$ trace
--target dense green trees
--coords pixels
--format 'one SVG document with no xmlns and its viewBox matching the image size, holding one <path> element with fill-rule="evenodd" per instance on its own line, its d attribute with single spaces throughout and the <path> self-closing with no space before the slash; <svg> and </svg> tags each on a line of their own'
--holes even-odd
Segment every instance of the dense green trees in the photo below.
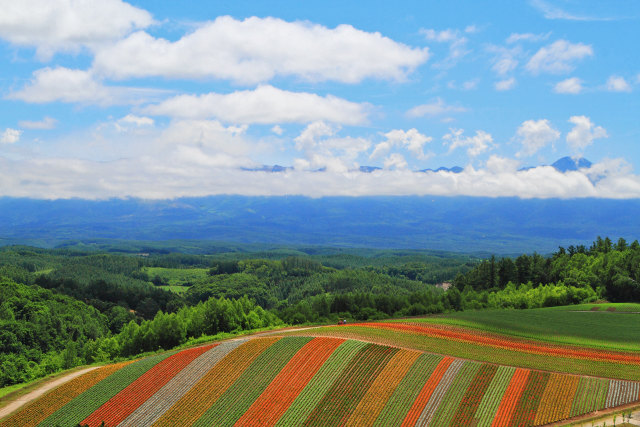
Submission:
<svg viewBox="0 0 640 427">
<path fill-rule="evenodd" d="M 88 341 L 98 339 L 109 334 L 107 317 L 99 313 L 96 309 L 70 297 L 57 294 L 39 287 L 15 283 L 9 279 L 0 277 L 0 386 L 21 382 L 54 372 L 65 367 L 75 366 L 77 346 L 81 346 Z"/>
<path fill-rule="evenodd" d="M 538 254 L 528 255 L 521 255 L 514 260 L 510 258 L 503 258 L 497 261 L 494 257 L 481 263 L 468 273 L 458 275 L 454 282 L 458 289 L 463 290 L 468 286 L 475 290 L 504 289 L 511 283 L 524 284 L 534 288 L 542 284 L 551 284 L 564 285 L 575 288 L 589 288 L 596 291 L 597 295 L 613 302 L 640 301 L 640 245 L 636 240 L 630 245 L 622 238 L 615 244 L 608 238 L 599 237 L 588 249 L 584 246 L 571 246 L 567 249 L 561 248 L 550 257 L 546 258 Z M 497 275 L 493 273 L 497 264 Z"/>
<path fill-rule="evenodd" d="M 170 348 L 201 336 L 273 326 L 283 323 L 335 322 L 340 318 L 367 320 L 441 313 L 449 311 L 491 308 L 532 308 L 588 302 L 604 297 L 612 301 L 640 301 L 640 244 L 599 238 L 589 247 L 571 246 L 547 257 L 538 254 L 476 260 L 467 257 L 425 256 L 410 252 L 373 252 L 366 256 L 351 253 L 292 256 L 290 252 L 261 254 L 253 258 L 248 254 L 216 256 L 169 254 L 146 257 L 61 250 L 50 251 L 22 247 L 0 248 L 0 386 L 24 381 L 79 364 L 115 360 L 144 352 Z M 159 288 L 175 277 L 187 278 L 177 283 L 189 288 L 181 295 Z M 431 284 L 452 280 L 455 286 L 446 291 Z"/>
</svg>

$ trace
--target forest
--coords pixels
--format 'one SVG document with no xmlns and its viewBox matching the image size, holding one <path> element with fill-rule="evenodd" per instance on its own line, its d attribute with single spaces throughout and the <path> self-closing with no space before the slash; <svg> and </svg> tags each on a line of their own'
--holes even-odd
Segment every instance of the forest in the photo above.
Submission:
<svg viewBox="0 0 640 427">
<path fill-rule="evenodd" d="M 287 324 L 334 323 L 341 319 L 360 321 L 492 308 L 518 309 L 564 305 L 601 300 L 617 301 L 640 301 L 640 244 L 619 239 L 615 244 L 608 238 L 598 238 L 590 247 L 580 246 L 562 248 L 550 255 L 524 254 L 517 257 L 483 258 L 459 254 L 412 251 L 339 250 L 232 252 L 209 254 L 159 253 L 109 253 L 73 248 L 47 249 L 19 246 L 0 247 L 0 387 L 27 381 L 74 366 L 127 359 L 143 353 L 172 348 L 218 335 L 275 327 Z"/>
</svg>

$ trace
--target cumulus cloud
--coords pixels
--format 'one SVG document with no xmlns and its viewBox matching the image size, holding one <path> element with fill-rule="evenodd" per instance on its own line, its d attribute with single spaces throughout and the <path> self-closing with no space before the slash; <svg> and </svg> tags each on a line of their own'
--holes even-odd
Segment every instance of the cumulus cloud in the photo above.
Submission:
<svg viewBox="0 0 640 427">
<path fill-rule="evenodd" d="M 368 78 L 402 81 L 417 67 L 427 61 L 429 53 L 427 48 L 414 48 L 394 41 L 377 33 L 371 33 L 359 30 L 349 25 L 341 25 L 333 29 L 307 22 L 288 22 L 280 19 L 251 17 L 241 21 L 228 16 L 222 16 L 211 22 L 207 22 L 175 42 L 154 37 L 143 31 L 139 31 L 116 43 L 97 52 L 93 67 L 104 75 L 118 79 L 155 76 L 170 78 L 208 78 L 223 79 L 243 84 L 255 84 L 268 81 L 277 76 L 292 76 L 309 81 L 337 81 L 347 83 L 357 83 Z"/>
<path fill-rule="evenodd" d="M 413 154 L 417 159 L 424 159 L 428 157 L 424 152 L 424 145 L 432 141 L 433 138 L 422 134 L 413 128 L 406 131 L 399 129 L 393 130 L 384 134 L 385 140 L 377 144 L 369 158 L 374 159 L 382 156 L 389 152 L 394 147 L 403 147 Z"/>
<path fill-rule="evenodd" d="M 448 152 L 450 153 L 461 147 L 467 147 L 467 155 L 472 158 L 476 157 L 492 148 L 493 144 L 493 139 L 490 134 L 482 130 L 477 130 L 474 136 L 464 136 L 464 129 L 450 129 L 449 133 L 443 136 L 444 143 L 449 146 Z"/>
<path fill-rule="evenodd" d="M 514 170 L 516 164 L 513 160 L 492 156 L 487 163 L 487 168 L 478 169 L 468 166 L 462 173 L 438 172 L 413 172 L 407 169 L 383 170 L 367 173 L 349 170 L 319 172 L 312 170 L 291 170 L 279 173 L 251 172 L 224 166 L 225 155 L 201 157 L 197 147 L 171 159 L 151 157 L 100 162 L 64 158 L 32 158 L 24 160 L 10 160 L 0 156 L 0 195 L 13 197 L 106 199 L 113 197 L 138 197 L 148 199 L 162 199 L 180 197 L 194 197 L 218 194 L 334 196 L 399 195 L 426 195 L 547 198 L 599 197 L 604 198 L 640 198 L 640 177 L 629 173 L 619 161 L 611 160 L 604 164 L 594 164 L 591 169 L 562 173 L 549 166 L 538 167 L 522 171 Z M 589 175 L 594 171 L 600 178 L 594 182 Z"/>
<path fill-rule="evenodd" d="M 401 154 L 397 153 L 393 153 L 388 157 L 384 160 L 384 169 L 393 169 L 398 170 L 407 169 L 408 165 L 405 159 Z"/>
<path fill-rule="evenodd" d="M 412 108 L 406 113 L 408 117 L 414 118 L 426 116 L 434 117 L 454 113 L 458 113 L 468 111 L 465 107 L 447 104 L 442 98 L 437 98 L 429 103 L 416 106 Z"/>
<path fill-rule="evenodd" d="M 281 126 L 277 125 L 276 125 L 271 128 L 271 130 L 272 132 L 277 135 L 280 136 L 284 133 L 284 131 Z"/>
<path fill-rule="evenodd" d="M 146 114 L 188 118 L 214 118 L 227 122 L 249 124 L 298 123 L 306 123 L 314 121 L 325 121 L 350 125 L 362 124 L 367 121 L 368 105 L 355 103 L 331 95 L 321 96 L 311 93 L 285 91 L 268 85 L 264 85 L 252 90 L 238 91 L 228 94 L 211 93 L 200 95 L 180 95 L 166 100 L 159 104 L 147 107 L 143 110 Z"/>
<path fill-rule="evenodd" d="M 547 119 L 541 120 L 528 120 L 522 123 L 516 133 L 516 139 L 520 142 L 522 146 L 521 150 L 517 154 L 518 157 L 527 157 L 536 153 L 541 149 L 558 140 L 560 136 L 560 132 L 553 128 Z"/>
<path fill-rule="evenodd" d="M 117 40 L 134 30 L 146 28 L 153 23 L 152 16 L 146 11 L 119 0 L 103 0 L 96 2 L 77 0 L 0 0 L 0 37 L 16 45 L 36 47 L 38 56 L 42 59 L 49 59 L 56 51 L 76 51 L 82 47 L 94 48 L 107 42 Z"/>
<path fill-rule="evenodd" d="M 114 105 L 135 104 L 153 99 L 166 92 L 152 89 L 111 86 L 106 86 L 96 79 L 92 72 L 88 71 L 61 67 L 52 68 L 47 67 L 34 71 L 32 80 L 25 87 L 8 95 L 8 99 L 20 100 L 30 103 L 44 103 L 57 102 L 91 104 L 106 106 Z"/>
<path fill-rule="evenodd" d="M 342 137 L 336 136 L 341 127 L 320 121 L 309 124 L 294 140 L 296 149 L 304 153 L 305 158 L 296 159 L 295 168 L 302 170 L 309 169 L 314 170 L 321 169 L 333 172 L 345 172 L 357 166 L 356 160 L 359 155 L 370 149 L 371 143 L 368 139 L 360 137 Z"/>
<path fill-rule="evenodd" d="M 576 77 L 572 77 L 559 82 L 554 86 L 554 92 L 561 94 L 578 94 L 583 91 L 582 80 Z"/>
<path fill-rule="evenodd" d="M 608 78 L 606 86 L 607 90 L 614 92 L 631 92 L 632 90 L 631 85 L 622 77 L 613 75 Z"/>
<path fill-rule="evenodd" d="M 514 88 L 516 83 L 516 79 L 512 77 L 512 78 L 501 80 L 497 82 L 496 82 L 494 86 L 497 91 L 506 91 L 510 90 Z"/>
<path fill-rule="evenodd" d="M 591 122 L 590 118 L 585 116 L 572 116 L 568 121 L 574 125 L 572 130 L 566 135 L 566 140 L 570 148 L 576 153 L 580 153 L 587 147 L 593 144 L 594 139 L 607 138 L 608 136 L 606 131 L 602 126 L 597 126 Z"/>
<path fill-rule="evenodd" d="M 19 121 L 18 124 L 21 128 L 29 129 L 46 130 L 54 129 L 58 121 L 48 116 L 39 121 L 29 121 L 27 120 Z"/>
<path fill-rule="evenodd" d="M 526 65 L 526 69 L 533 74 L 547 73 L 560 74 L 570 72 L 575 69 L 575 64 L 586 57 L 593 56 L 593 51 L 592 46 L 581 43 L 572 43 L 565 40 L 559 40 L 541 48 L 532 56 Z"/>
<path fill-rule="evenodd" d="M 10 128 L 6 128 L 4 132 L 0 135 L 0 143 L 5 144 L 13 144 L 19 141 L 23 131 Z"/>
</svg>

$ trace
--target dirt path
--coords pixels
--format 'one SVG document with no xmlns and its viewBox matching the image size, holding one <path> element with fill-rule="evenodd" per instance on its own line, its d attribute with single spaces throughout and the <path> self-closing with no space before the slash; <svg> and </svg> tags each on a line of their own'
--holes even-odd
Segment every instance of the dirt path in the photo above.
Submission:
<svg viewBox="0 0 640 427">
<path fill-rule="evenodd" d="M 83 374 L 92 370 L 97 369 L 97 367 L 91 367 L 80 370 L 61 377 L 46 383 L 37 389 L 29 393 L 12 400 L 11 399 L 9 404 L 0 409 L 0 419 L 1 419 L 12 413 L 25 404 L 41 396 L 50 390 Z"/>
<path fill-rule="evenodd" d="M 617 412 L 614 425 L 614 417 L 612 414 L 610 417 L 601 419 L 596 421 L 572 422 L 574 423 L 568 424 L 573 427 L 604 427 L 609 426 L 620 425 L 626 423 L 630 424 L 634 426 L 640 426 L 640 410 L 636 410 L 631 413 L 631 418 L 628 420 L 626 414 L 624 418 Z"/>
</svg>

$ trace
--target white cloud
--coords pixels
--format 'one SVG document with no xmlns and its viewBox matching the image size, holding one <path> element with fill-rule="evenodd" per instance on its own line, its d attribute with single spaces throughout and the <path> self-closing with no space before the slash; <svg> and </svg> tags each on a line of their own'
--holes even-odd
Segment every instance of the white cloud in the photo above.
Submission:
<svg viewBox="0 0 640 427">
<path fill-rule="evenodd" d="M 9 94 L 6 98 L 24 101 L 30 103 L 44 103 L 57 102 L 91 104 L 106 106 L 113 105 L 134 104 L 144 102 L 154 98 L 159 94 L 167 92 L 151 89 L 144 89 L 125 87 L 106 86 L 96 80 L 92 72 L 61 67 L 51 68 L 47 67 L 34 72 L 32 81 L 20 90 Z"/>
<path fill-rule="evenodd" d="M 493 56 L 492 60 L 492 71 L 498 76 L 503 77 L 514 71 L 519 64 L 520 59 L 523 55 L 523 51 L 521 47 L 517 46 L 508 48 L 500 46 L 489 45 L 484 49 Z"/>
<path fill-rule="evenodd" d="M 603 16 L 595 16 L 569 12 L 558 7 L 544 0 L 530 0 L 531 5 L 543 13 L 544 17 L 548 19 L 558 20 L 587 21 L 605 21 L 612 20 L 612 18 Z M 577 2 L 579 6 L 582 2 Z"/>
<path fill-rule="evenodd" d="M 27 120 L 19 121 L 18 124 L 21 128 L 29 129 L 46 130 L 54 129 L 58 121 L 48 116 L 39 121 L 29 121 Z"/>
<path fill-rule="evenodd" d="M 272 132 L 277 135 L 280 136 L 284 133 L 284 130 L 278 125 L 276 125 L 271 128 L 271 130 Z"/>
<path fill-rule="evenodd" d="M 512 44 L 517 43 L 522 41 L 531 42 L 536 42 L 548 39 L 551 33 L 538 34 L 530 33 L 512 33 L 506 40 L 506 44 Z"/>
<path fill-rule="evenodd" d="M 492 69 L 497 75 L 503 76 L 514 70 L 518 66 L 518 61 L 511 57 L 504 57 L 497 60 L 492 68 Z"/>
<path fill-rule="evenodd" d="M 582 92 L 583 88 L 582 84 L 583 82 L 580 78 L 572 77 L 559 82 L 554 86 L 554 92 L 562 94 L 578 94 Z"/>
<path fill-rule="evenodd" d="M 421 29 L 420 31 L 425 37 L 429 41 L 449 44 L 449 51 L 447 57 L 434 66 L 437 68 L 451 68 L 463 57 L 471 52 L 467 47 L 468 39 L 462 35 L 459 30 L 449 29 L 439 31 L 432 29 Z M 473 26 L 465 28 L 465 33 L 469 34 L 477 32 L 477 29 Z"/>
<path fill-rule="evenodd" d="M 5 144 L 13 144 L 19 141 L 22 133 L 22 132 L 23 131 L 10 128 L 6 128 L 4 132 L 0 135 L 0 143 Z"/>
<path fill-rule="evenodd" d="M 358 156 L 371 148 L 371 142 L 365 138 L 343 137 L 337 137 L 336 135 L 340 129 L 339 127 L 322 122 L 315 122 L 310 124 L 303 130 L 299 136 L 294 139 L 297 150 L 302 151 L 305 155 L 306 159 L 296 159 L 295 166 L 298 169 L 325 169 L 332 172 L 344 172 L 357 166 L 355 161 Z"/>
<path fill-rule="evenodd" d="M 528 120 L 522 123 L 516 133 L 516 138 L 523 146 L 516 156 L 520 157 L 525 156 L 525 157 L 530 156 L 536 153 L 541 149 L 554 142 L 560 137 L 560 132 L 553 128 L 548 120 L 545 119 L 541 120 Z"/>
<path fill-rule="evenodd" d="M 405 159 L 400 153 L 394 153 L 384 160 L 384 169 L 392 169 L 399 170 L 406 169 L 408 165 Z"/>
<path fill-rule="evenodd" d="M 516 173 L 520 163 L 517 159 L 512 159 L 495 155 L 491 155 L 486 163 L 486 169 L 490 172 L 497 174 L 506 173 Z"/>
<path fill-rule="evenodd" d="M 541 48 L 532 56 L 526 66 L 527 70 L 533 74 L 546 73 L 560 74 L 570 72 L 575 69 L 575 63 L 589 56 L 593 56 L 593 50 L 591 46 L 580 43 L 571 43 L 565 40 L 559 40 L 551 44 Z"/>
<path fill-rule="evenodd" d="M 516 83 L 516 79 L 512 77 L 511 78 L 502 80 L 496 82 L 494 86 L 496 90 L 501 91 L 506 91 L 510 90 L 514 88 Z"/>
<path fill-rule="evenodd" d="M 619 76 L 611 75 L 608 80 L 606 86 L 608 90 L 614 92 L 631 92 L 632 90 L 630 85 L 623 77 Z"/>
<path fill-rule="evenodd" d="M 162 199 L 180 197 L 195 197 L 219 194 L 268 195 L 344 196 L 397 195 L 425 195 L 546 198 L 598 197 L 603 198 L 640 198 L 640 176 L 631 174 L 620 160 L 609 160 L 585 170 L 562 173 L 549 166 L 538 167 L 522 171 L 515 170 L 515 160 L 493 156 L 487 162 L 487 167 L 478 169 L 468 166 L 462 173 L 438 172 L 414 172 L 405 169 L 381 170 L 370 173 L 361 173 L 350 169 L 322 172 L 295 170 L 278 173 L 244 171 L 224 165 L 230 158 L 226 155 L 201 157 L 202 153 L 197 147 L 186 150 L 170 159 L 157 157 L 100 162 L 63 158 L 31 158 L 23 160 L 9 160 L 0 156 L 0 195 L 13 197 L 106 199 L 114 197 L 137 197 L 147 199 Z M 596 182 L 589 179 L 593 171 L 600 179 Z"/>
<path fill-rule="evenodd" d="M 428 156 L 424 154 L 424 145 L 432 141 L 433 138 L 422 134 L 413 128 L 406 131 L 399 129 L 393 130 L 384 134 L 386 139 L 376 145 L 374 150 L 369 158 L 374 159 L 382 156 L 389 152 L 394 147 L 403 147 L 413 154 L 417 159 L 424 159 Z"/>
<path fill-rule="evenodd" d="M 133 115 L 134 114 L 129 114 L 119 120 L 118 119 L 118 123 L 125 124 L 131 124 L 139 127 L 142 126 L 154 126 L 154 120 L 148 117 Z"/>
<path fill-rule="evenodd" d="M 412 108 L 406 113 L 408 117 L 414 118 L 426 116 L 437 116 L 454 113 L 458 113 L 468 111 L 465 107 L 446 104 L 444 100 L 440 98 L 435 98 L 432 102 L 416 106 Z"/>
<path fill-rule="evenodd" d="M 595 126 L 587 116 L 572 116 L 568 121 L 574 125 L 572 130 L 566 135 L 566 140 L 571 149 L 576 153 L 580 153 L 587 147 L 593 144 L 594 139 L 607 138 L 608 136 L 606 130 L 600 126 Z"/>
<path fill-rule="evenodd" d="M 324 97 L 311 93 L 285 91 L 268 85 L 264 85 L 252 90 L 238 91 L 228 94 L 211 93 L 200 95 L 180 95 L 166 100 L 159 104 L 146 107 L 143 111 L 148 114 L 155 115 L 165 115 L 173 117 L 200 118 L 215 118 L 226 122 L 252 124 L 293 123 L 305 123 L 322 120 L 330 122 L 352 125 L 366 123 L 368 106 L 364 104 L 358 104 L 330 95 Z"/>
<path fill-rule="evenodd" d="M 104 75 L 119 79 L 134 77 L 160 76 L 168 78 L 209 78 L 224 79 L 243 84 L 254 84 L 268 81 L 277 76 L 294 76 L 307 81 L 337 81 L 347 83 L 357 83 L 367 78 L 402 81 L 417 67 L 426 62 L 429 56 L 428 48 L 413 48 L 394 41 L 377 33 L 371 33 L 359 30 L 349 25 L 341 25 L 333 29 L 307 22 L 287 22 L 281 19 L 252 17 L 241 21 L 228 16 L 223 16 L 205 24 L 174 42 L 164 39 L 155 38 L 144 32 L 137 32 L 111 46 L 98 51 L 94 63 L 94 68 Z"/>
<path fill-rule="evenodd" d="M 476 157 L 492 148 L 493 144 L 493 137 L 488 133 L 481 130 L 477 130 L 474 136 L 469 137 L 463 136 L 464 130 L 460 129 L 450 129 L 450 133 L 443 136 L 443 138 L 445 145 L 449 144 L 449 153 L 461 147 L 467 147 L 467 155 L 472 158 Z"/>
<path fill-rule="evenodd" d="M 104 43 L 117 40 L 134 30 L 145 28 L 153 23 L 151 15 L 146 11 L 119 0 L 102 0 L 95 2 L 79 0 L 0 0 L 0 37 L 20 46 L 35 46 L 40 59 L 48 59 L 57 51 L 76 51 L 82 47 L 94 48 Z"/>
<path fill-rule="evenodd" d="M 121 132 L 129 130 L 131 128 L 149 127 L 154 126 L 155 122 L 152 118 L 130 114 L 128 114 L 115 122 L 114 125 L 117 131 Z"/>
</svg>

